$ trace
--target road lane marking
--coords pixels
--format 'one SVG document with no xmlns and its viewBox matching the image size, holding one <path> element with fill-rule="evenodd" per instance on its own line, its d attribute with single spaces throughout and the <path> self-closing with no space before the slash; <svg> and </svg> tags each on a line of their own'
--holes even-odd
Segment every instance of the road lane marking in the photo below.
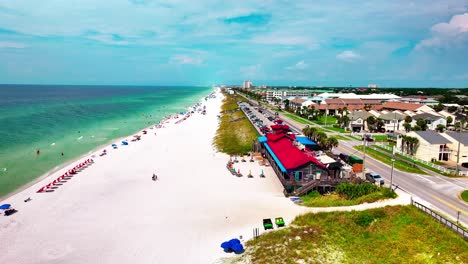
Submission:
<svg viewBox="0 0 468 264">
<path fill-rule="evenodd" d="M 468 216 L 468 212 L 465 211 L 450 203 L 434 195 L 432 195 L 433 198 L 441 202 L 455 210 L 461 212 L 463 214 Z"/>
</svg>

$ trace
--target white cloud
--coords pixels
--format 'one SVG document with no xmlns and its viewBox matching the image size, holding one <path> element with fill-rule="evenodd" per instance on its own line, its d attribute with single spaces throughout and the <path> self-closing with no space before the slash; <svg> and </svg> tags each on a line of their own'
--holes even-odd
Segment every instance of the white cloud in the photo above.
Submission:
<svg viewBox="0 0 468 264">
<path fill-rule="evenodd" d="M 0 42 L 0 48 L 8 48 L 21 49 L 27 47 L 27 45 L 22 43 L 14 42 Z"/>
<path fill-rule="evenodd" d="M 251 42 L 258 44 L 273 45 L 296 46 L 304 46 L 310 49 L 314 49 L 318 48 L 318 43 L 309 37 L 296 35 L 286 35 L 280 32 L 272 33 L 265 35 L 257 35 L 252 38 Z"/>
<path fill-rule="evenodd" d="M 309 66 L 308 64 L 303 61 L 305 60 L 300 60 L 302 61 L 297 62 L 295 65 L 286 67 L 287 70 L 304 70 L 308 68 Z"/>
<path fill-rule="evenodd" d="M 201 65 L 203 62 L 204 61 L 200 58 L 182 54 L 177 54 L 179 55 L 175 55 L 170 58 L 170 62 L 176 64 L 197 65 Z"/>
<path fill-rule="evenodd" d="M 433 35 L 432 37 L 425 39 L 416 45 L 416 49 L 419 50 L 424 48 L 439 47 L 450 47 L 462 45 L 466 45 L 468 38 L 468 13 L 453 16 L 448 23 L 439 23 L 435 25 L 431 28 Z"/>
<path fill-rule="evenodd" d="M 346 50 L 336 55 L 336 58 L 340 60 L 348 62 L 352 62 L 361 58 L 362 56 L 355 52 L 350 50 Z"/>
<path fill-rule="evenodd" d="M 86 37 L 89 39 L 95 40 L 103 43 L 111 45 L 115 45 L 124 46 L 129 45 L 129 42 L 125 40 L 117 39 L 116 39 L 109 34 L 100 34 L 98 35 L 93 35 Z"/>
</svg>

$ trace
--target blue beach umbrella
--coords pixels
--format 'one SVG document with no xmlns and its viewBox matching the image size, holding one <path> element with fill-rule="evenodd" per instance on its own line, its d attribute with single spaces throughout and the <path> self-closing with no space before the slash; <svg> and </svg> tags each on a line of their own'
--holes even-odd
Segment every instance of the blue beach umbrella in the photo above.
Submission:
<svg viewBox="0 0 468 264">
<path fill-rule="evenodd" d="M 231 244 L 227 241 L 225 243 L 224 241 L 221 245 L 221 247 L 225 250 L 229 250 L 231 248 Z"/>
<path fill-rule="evenodd" d="M 116 147 L 117 145 L 116 144 L 112 144 L 112 147 Z"/>
<path fill-rule="evenodd" d="M 239 253 L 241 253 L 244 249 L 242 245 L 243 244 L 237 243 L 239 244 L 235 244 L 231 246 L 231 248 L 234 252 Z"/>
<path fill-rule="evenodd" d="M 0 209 L 5 210 L 10 208 L 11 206 L 11 204 L 4 204 L 0 206 Z"/>
</svg>

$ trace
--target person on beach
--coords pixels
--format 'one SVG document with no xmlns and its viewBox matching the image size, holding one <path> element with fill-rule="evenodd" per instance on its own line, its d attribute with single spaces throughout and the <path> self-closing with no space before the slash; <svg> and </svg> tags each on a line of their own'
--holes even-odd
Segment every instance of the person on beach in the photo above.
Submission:
<svg viewBox="0 0 468 264">
<path fill-rule="evenodd" d="M 157 175 L 153 173 L 152 180 L 155 181 L 157 180 Z"/>
</svg>

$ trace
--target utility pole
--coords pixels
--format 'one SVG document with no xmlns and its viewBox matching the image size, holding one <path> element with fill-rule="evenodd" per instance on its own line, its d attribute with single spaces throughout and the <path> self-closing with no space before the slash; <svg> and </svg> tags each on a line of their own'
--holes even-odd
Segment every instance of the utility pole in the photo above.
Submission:
<svg viewBox="0 0 468 264">
<path fill-rule="evenodd" d="M 363 152 L 364 156 L 363 157 L 362 175 L 362 179 L 365 179 L 365 163 L 366 153 L 367 141 L 365 137 L 364 136 L 363 146 L 364 144 Z"/>
<path fill-rule="evenodd" d="M 324 127 L 326 127 L 327 123 L 328 109 L 328 104 L 326 105 L 325 118 L 325 122 Z"/>
<path fill-rule="evenodd" d="M 392 161 L 391 173 L 390 177 L 391 175 L 390 182 L 390 189 L 392 188 L 393 182 L 394 165 L 395 159 L 395 146 L 392 146 L 392 157 L 391 161 Z"/>
<path fill-rule="evenodd" d="M 461 132 L 463 124 L 462 122 L 461 122 L 458 135 L 458 147 L 457 154 L 456 171 L 456 176 L 460 175 L 459 174 L 459 168 L 460 148 Z"/>
</svg>

